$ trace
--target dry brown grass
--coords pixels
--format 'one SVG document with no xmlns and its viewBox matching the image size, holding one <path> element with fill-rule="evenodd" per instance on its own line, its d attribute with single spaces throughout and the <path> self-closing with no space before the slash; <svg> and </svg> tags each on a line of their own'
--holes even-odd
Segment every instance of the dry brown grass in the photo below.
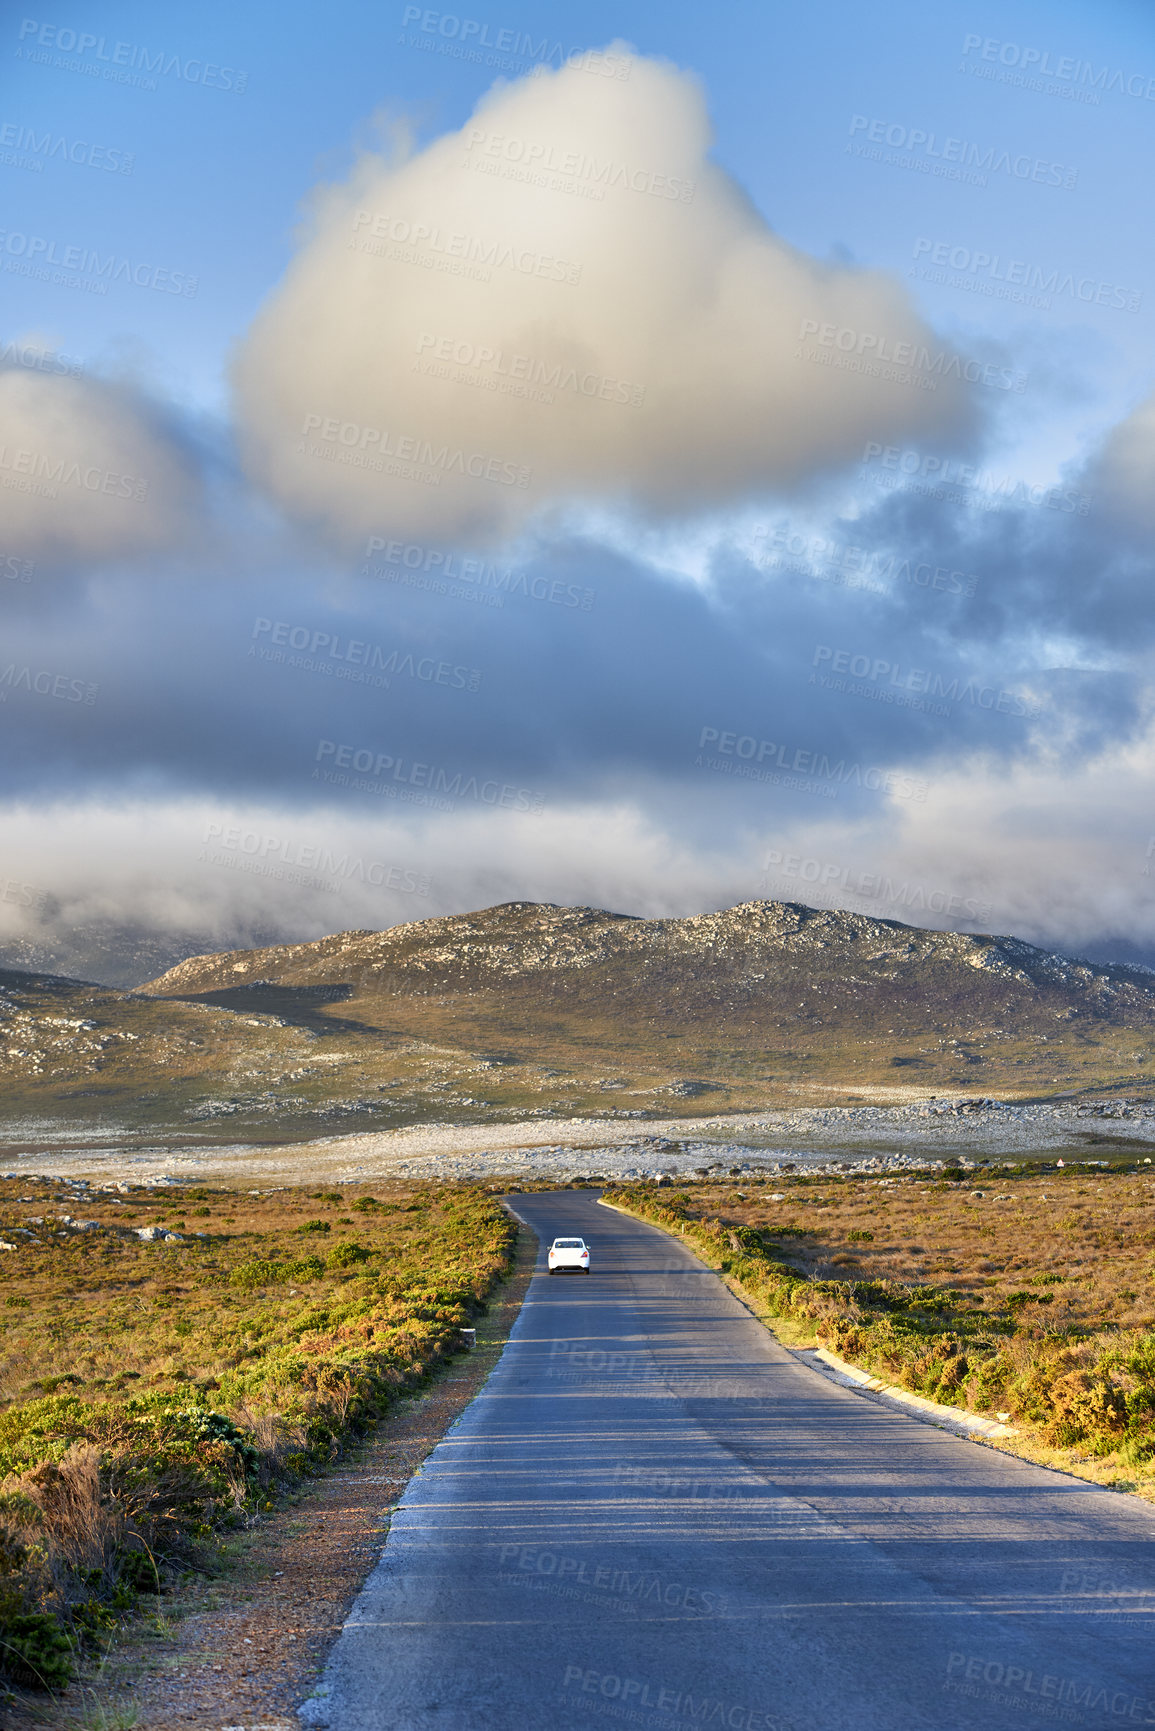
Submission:
<svg viewBox="0 0 1155 1731">
<path fill-rule="evenodd" d="M 816 1280 L 895 1280 L 908 1285 L 945 1281 L 993 1313 L 1025 1287 L 1023 1322 L 1047 1333 L 1155 1328 L 1155 1178 L 1129 1173 L 1101 1177 L 1050 1170 L 1009 1176 L 996 1171 L 972 1181 L 950 1184 L 927 1179 L 845 1179 L 825 1181 L 785 1176 L 754 1187 L 691 1186 L 680 1190 L 694 1216 L 762 1228 L 781 1240 L 785 1258 Z M 784 1201 L 769 1201 L 772 1192 L 782 1193 Z"/>
<path fill-rule="evenodd" d="M 278 1348 L 292 1341 L 314 1360 L 343 1345 L 369 1344 L 390 1325 L 382 1283 L 403 1288 L 491 1279 L 485 1244 L 463 1237 L 454 1222 L 460 1192 L 395 1182 L 320 1193 L 298 1188 L 259 1193 L 220 1189 L 89 1191 L 39 1181 L 0 1179 L 0 1239 L 20 1247 L 0 1254 L 0 1397 L 7 1404 L 58 1394 L 98 1400 L 154 1390 L 200 1397 L 229 1388 L 232 1403 L 260 1407 L 251 1389 L 253 1374 Z M 180 1235 L 181 1242 L 142 1242 L 135 1233 L 151 1226 Z M 353 1243 L 365 1258 L 334 1267 L 334 1248 Z M 80 1220 L 97 1223 L 96 1231 L 76 1230 Z M 371 1290 L 375 1305 L 357 1303 Z M 369 1193 L 381 1206 L 364 1206 Z"/>
</svg>

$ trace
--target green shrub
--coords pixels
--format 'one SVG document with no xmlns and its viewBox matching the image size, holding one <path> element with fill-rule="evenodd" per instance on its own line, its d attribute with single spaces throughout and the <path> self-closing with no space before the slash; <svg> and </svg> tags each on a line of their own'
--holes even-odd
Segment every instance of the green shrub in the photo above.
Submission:
<svg viewBox="0 0 1155 1731">
<path fill-rule="evenodd" d="M 283 1284 L 289 1280 L 292 1264 L 287 1262 L 260 1258 L 253 1258 L 233 1269 L 229 1277 L 230 1285 L 252 1290 L 263 1286 Z"/>
<path fill-rule="evenodd" d="M 304 1283 L 319 1278 L 324 1274 L 325 1266 L 317 1255 L 300 1260 L 294 1261 L 290 1266 L 290 1279 Z"/>
<path fill-rule="evenodd" d="M 52 1691 L 64 1688 L 72 1679 L 74 1652 L 73 1645 L 56 1618 L 46 1612 L 17 1610 L 7 1611 L 0 1604 L 0 1666 L 17 1684 L 37 1690 Z"/>
<path fill-rule="evenodd" d="M 372 1251 L 353 1241 L 344 1241 L 334 1246 L 326 1259 L 326 1266 L 331 1269 L 345 1269 L 357 1266 L 371 1260 Z"/>
<path fill-rule="evenodd" d="M 142 1550 L 120 1550 L 116 1556 L 118 1578 L 136 1593 L 160 1594 L 164 1587 L 164 1582 L 154 1558 L 149 1552 Z"/>
<path fill-rule="evenodd" d="M 324 1272 L 324 1265 L 317 1256 L 303 1259 L 281 1260 L 254 1258 L 236 1267 L 228 1277 L 231 1285 L 251 1290 L 272 1285 L 283 1285 L 293 1281 L 305 1282 L 320 1277 Z"/>
<path fill-rule="evenodd" d="M 1104 1375 L 1080 1369 L 1057 1378 L 1050 1391 L 1052 1411 L 1051 1427 L 1079 1440 L 1092 1439 L 1105 1433 L 1119 1434 L 1127 1427 L 1127 1404 L 1124 1392 Z"/>
</svg>

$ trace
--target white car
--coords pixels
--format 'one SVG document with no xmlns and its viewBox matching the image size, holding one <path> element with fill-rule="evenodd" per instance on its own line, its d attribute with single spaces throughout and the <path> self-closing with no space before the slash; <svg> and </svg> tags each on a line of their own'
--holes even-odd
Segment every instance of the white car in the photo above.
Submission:
<svg viewBox="0 0 1155 1731">
<path fill-rule="evenodd" d="M 590 1251 L 581 1238 L 568 1237 L 554 1239 L 548 1254 L 548 1270 L 551 1275 L 566 1269 L 589 1274 Z"/>
</svg>

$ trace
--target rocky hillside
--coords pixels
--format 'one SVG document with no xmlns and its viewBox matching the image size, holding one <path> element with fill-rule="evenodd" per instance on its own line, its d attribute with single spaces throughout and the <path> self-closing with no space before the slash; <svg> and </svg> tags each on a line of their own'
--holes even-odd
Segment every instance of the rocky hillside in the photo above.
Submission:
<svg viewBox="0 0 1155 1731">
<path fill-rule="evenodd" d="M 645 1091 L 716 1092 L 711 1104 L 767 1104 L 787 1086 L 950 1085 L 1022 1092 L 1145 1082 L 1155 1017 L 1155 974 L 1129 965 L 1096 966 L 1048 953 L 1013 938 L 955 934 L 790 903 L 755 902 L 691 918 L 647 920 L 592 909 L 513 902 L 467 915 L 429 919 L 379 932 L 344 932 L 314 943 L 207 956 L 182 962 L 144 990 L 226 1006 L 250 1005 L 287 1013 L 290 999 L 376 1028 L 400 1030 L 456 1048 L 503 1053 L 511 1064 L 557 1065 L 570 1106 L 596 1086 L 620 1109 L 640 1108 Z"/>
<path fill-rule="evenodd" d="M 1126 965 L 1093 965 L 1047 952 L 1016 939 L 932 931 L 852 913 L 816 910 L 799 904 L 758 901 L 699 917 L 647 920 L 594 909 L 512 902 L 467 915 L 433 918 L 378 932 L 352 930 L 312 943 L 191 957 L 141 989 L 181 997 L 256 985 L 345 986 L 398 996 L 474 995 L 520 988 L 551 997 L 597 1001 L 609 993 L 645 1004 L 653 1015 L 691 1012 L 847 1022 L 885 1010 L 929 1030 L 955 1007 L 1020 1020 L 1146 1018 L 1155 1012 L 1155 972 Z M 799 991 L 819 994 L 799 1002 Z"/>
<path fill-rule="evenodd" d="M 6 1121 L 53 1118 L 115 1126 L 116 1137 L 181 1130 L 202 1140 L 284 1139 L 402 1124 L 580 1117 L 662 1118 L 773 1107 L 912 1100 L 942 1093 L 1022 1099 L 1148 1092 L 1155 1081 L 1155 974 L 1134 966 L 1083 964 L 1009 938 L 952 934 L 794 904 L 758 902 L 687 919 L 645 920 L 594 909 L 518 903 L 376 931 L 345 932 L 315 942 L 190 957 L 133 994 L 15 970 L 0 977 L 0 1091 Z"/>
</svg>

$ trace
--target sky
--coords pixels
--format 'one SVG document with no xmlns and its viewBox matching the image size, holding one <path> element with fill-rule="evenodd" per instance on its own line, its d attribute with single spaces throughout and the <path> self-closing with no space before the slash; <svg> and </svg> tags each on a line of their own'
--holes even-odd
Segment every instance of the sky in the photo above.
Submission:
<svg viewBox="0 0 1155 1731">
<path fill-rule="evenodd" d="M 193 950 L 308 939 L 518 900 L 589 904 L 643 916 L 688 915 L 766 896 L 948 929 L 1011 932 L 1058 951 L 1155 963 L 1152 530 L 1155 526 L 1155 231 L 1147 210 L 1155 103 L 1155 21 L 1142 3 L 860 4 L 512 4 L 457 13 L 410 5 L 80 4 L 2 16 L 0 53 L 0 960 L 73 970 L 99 932 L 102 980 L 135 984 Z"/>
</svg>

